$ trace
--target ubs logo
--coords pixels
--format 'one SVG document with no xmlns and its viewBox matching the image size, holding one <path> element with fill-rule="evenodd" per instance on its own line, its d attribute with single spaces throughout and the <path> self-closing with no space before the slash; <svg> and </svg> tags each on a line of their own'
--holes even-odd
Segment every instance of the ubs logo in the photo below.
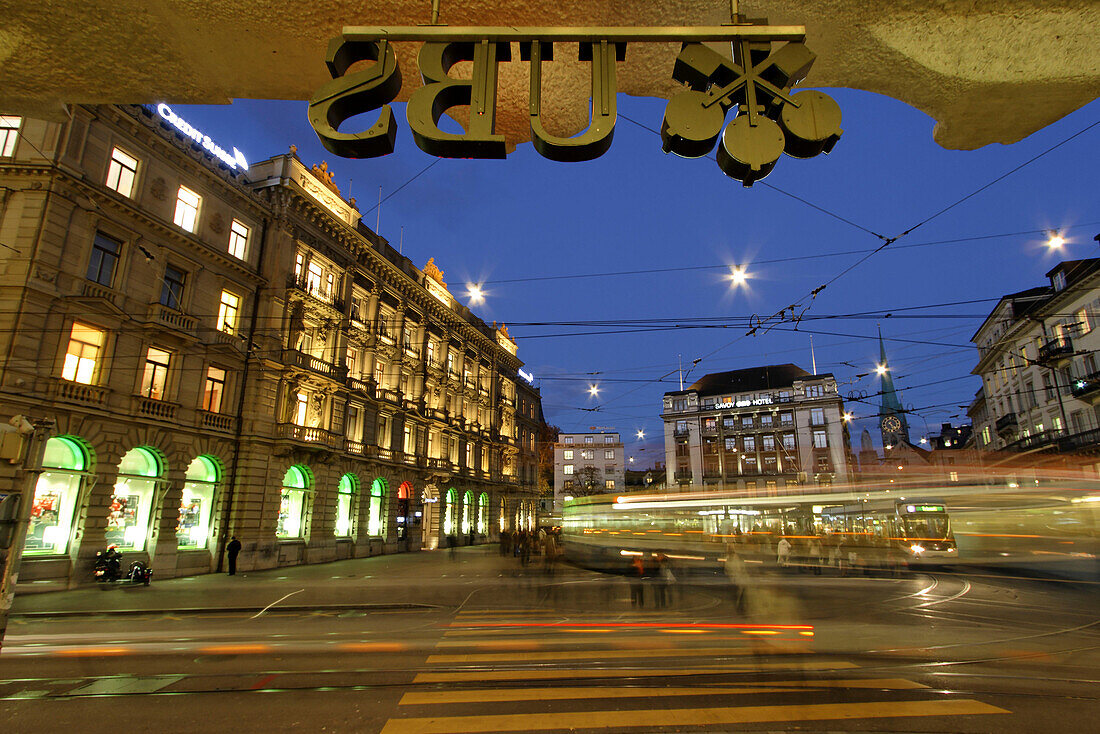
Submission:
<svg viewBox="0 0 1100 734">
<path fill-rule="evenodd" d="M 412 93 L 407 104 L 407 121 L 418 148 L 437 157 L 504 159 L 507 154 L 505 137 L 495 131 L 498 64 L 510 62 L 512 43 L 517 41 L 521 60 L 530 62 L 529 120 L 533 145 L 540 154 L 554 161 L 573 162 L 596 159 L 611 147 L 616 121 L 616 66 L 625 60 L 628 43 L 682 42 L 671 76 L 686 87 L 668 101 L 660 131 L 663 149 L 683 157 L 709 156 L 717 144 L 716 162 L 723 172 L 747 186 L 769 174 L 783 153 L 801 159 L 829 152 L 842 134 L 840 108 L 832 98 L 817 90 L 793 91 L 806 76 L 817 56 L 804 45 L 804 28 L 757 25 L 735 25 L 706 28 L 451 28 L 444 26 L 347 30 L 329 43 L 325 62 L 332 79 L 319 88 L 309 103 L 309 120 L 323 145 L 334 154 L 350 158 L 378 157 L 394 151 L 398 126 L 390 104 L 401 90 L 402 80 L 393 42 L 423 40 L 416 63 L 425 83 Z M 555 136 L 542 123 L 542 63 L 553 60 L 556 44 L 578 42 L 580 61 L 590 63 L 591 114 L 588 129 L 572 137 Z M 469 107 L 469 117 L 462 133 L 448 133 L 438 127 L 441 116 L 455 107 Z M 350 117 L 377 110 L 380 115 L 369 128 L 351 132 L 339 130 Z M 473 62 L 469 79 L 451 78 L 450 71 L 458 62 Z M 729 41 L 731 54 L 722 54 L 703 42 Z M 349 73 L 350 68 L 361 61 L 373 63 Z"/>
</svg>

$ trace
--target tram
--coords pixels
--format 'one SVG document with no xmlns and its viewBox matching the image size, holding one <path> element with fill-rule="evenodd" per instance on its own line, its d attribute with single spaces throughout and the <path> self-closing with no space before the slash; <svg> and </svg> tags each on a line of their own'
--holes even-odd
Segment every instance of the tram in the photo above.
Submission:
<svg viewBox="0 0 1100 734">
<path fill-rule="evenodd" d="M 862 490 L 760 496 L 742 491 L 707 491 L 688 493 L 660 493 L 644 492 L 574 498 L 563 509 L 562 540 L 566 556 L 575 563 L 605 570 L 623 570 L 634 555 L 664 554 L 682 567 L 717 569 L 732 551 L 748 563 L 799 566 L 830 566 L 840 569 L 898 569 L 915 566 L 954 562 L 958 554 L 947 507 L 942 500 Z M 790 550 L 780 555 L 779 545 L 786 538 Z"/>
</svg>

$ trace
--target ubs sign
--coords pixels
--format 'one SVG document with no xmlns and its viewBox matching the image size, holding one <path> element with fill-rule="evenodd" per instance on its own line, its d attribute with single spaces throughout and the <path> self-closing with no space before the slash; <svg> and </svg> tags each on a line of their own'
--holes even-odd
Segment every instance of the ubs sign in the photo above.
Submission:
<svg viewBox="0 0 1100 734">
<path fill-rule="evenodd" d="M 573 162 L 596 159 L 611 146 L 616 120 L 616 68 L 625 59 L 628 44 L 681 42 L 682 46 L 670 75 L 686 87 L 667 102 L 661 129 L 662 149 L 686 157 L 708 156 L 717 144 L 716 162 L 726 174 L 748 186 L 767 175 L 784 152 L 793 157 L 808 158 L 831 150 L 841 135 L 839 106 L 832 98 L 816 90 L 792 91 L 805 78 L 816 57 L 804 44 L 804 27 L 737 24 L 712 27 L 646 28 L 539 28 L 427 26 L 376 28 L 349 27 L 329 44 L 325 63 L 333 79 L 320 87 L 309 102 L 309 120 L 323 145 L 334 154 L 350 158 L 378 157 L 394 151 L 398 126 L 390 104 L 401 90 L 402 80 L 393 43 L 423 41 L 417 63 L 424 82 L 408 99 L 407 121 L 417 147 L 434 156 L 453 158 L 506 158 L 506 141 L 495 129 L 498 65 L 511 61 L 511 43 L 518 43 L 521 60 L 530 62 L 529 118 L 533 145 L 540 154 L 554 161 Z M 542 123 L 542 62 L 553 60 L 556 43 L 579 43 L 579 60 L 591 65 L 591 121 L 587 130 L 573 137 L 555 136 Z M 438 125 L 441 116 L 454 107 L 469 107 L 469 120 L 461 134 L 445 132 Z M 377 121 L 366 129 L 350 132 L 339 129 L 351 116 L 379 110 Z M 472 75 L 466 80 L 448 75 L 455 63 L 472 62 Z M 728 42 L 733 53 L 723 54 L 703 43 Z M 350 68 L 361 61 L 373 64 L 349 73 Z"/>
</svg>

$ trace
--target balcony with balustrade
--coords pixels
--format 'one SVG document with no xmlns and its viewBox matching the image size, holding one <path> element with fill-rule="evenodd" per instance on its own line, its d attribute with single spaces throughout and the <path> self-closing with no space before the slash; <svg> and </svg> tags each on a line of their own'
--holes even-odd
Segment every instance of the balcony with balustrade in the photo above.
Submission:
<svg viewBox="0 0 1100 734">
<path fill-rule="evenodd" d="M 52 400 L 90 406 L 104 406 L 110 393 L 108 388 L 96 385 L 84 384 L 56 378 L 53 382 L 49 392 Z"/>
<path fill-rule="evenodd" d="M 311 371 L 342 383 L 346 381 L 347 368 L 341 365 L 335 365 L 322 359 L 295 349 L 283 349 L 282 363 Z"/>
<path fill-rule="evenodd" d="M 210 411 L 200 410 L 196 411 L 197 417 L 197 426 L 206 430 L 211 430 L 223 433 L 235 433 L 237 421 L 234 416 Z"/>
<path fill-rule="evenodd" d="M 1048 341 L 1039 347 L 1038 354 L 1038 361 L 1042 364 L 1055 367 L 1063 365 L 1072 359 L 1074 355 L 1074 351 L 1072 341 L 1069 337 L 1058 337 Z"/>
<path fill-rule="evenodd" d="M 136 395 L 133 402 L 132 411 L 135 415 L 160 421 L 169 422 L 175 422 L 180 406 L 178 404 L 140 395 Z"/>
<path fill-rule="evenodd" d="M 330 449 L 335 450 L 341 447 L 343 443 L 343 437 L 333 432 L 317 427 L 310 427 L 289 423 L 281 423 L 276 425 L 275 438 L 289 440 L 305 446 Z"/>
<path fill-rule="evenodd" d="M 293 272 L 288 276 L 287 288 L 306 295 L 314 302 L 322 305 L 342 316 L 345 306 L 344 302 L 334 290 L 329 291 L 321 282 L 309 279 L 307 272 L 296 276 Z"/>
<path fill-rule="evenodd" d="M 155 324 L 192 337 L 197 337 L 198 320 L 178 310 L 172 309 L 159 303 L 151 303 L 148 308 L 146 316 L 147 322 Z"/>
</svg>

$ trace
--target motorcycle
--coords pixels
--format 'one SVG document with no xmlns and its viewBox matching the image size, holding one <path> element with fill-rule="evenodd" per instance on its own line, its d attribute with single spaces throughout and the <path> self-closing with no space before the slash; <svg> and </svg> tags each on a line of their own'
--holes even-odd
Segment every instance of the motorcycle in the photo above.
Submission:
<svg viewBox="0 0 1100 734">
<path fill-rule="evenodd" d="M 108 547 L 106 551 L 97 552 L 92 574 L 98 584 L 140 584 L 148 586 L 151 580 L 152 570 L 147 564 L 141 561 L 135 561 L 131 562 L 124 576 L 122 572 L 122 555 L 114 545 Z"/>
</svg>

